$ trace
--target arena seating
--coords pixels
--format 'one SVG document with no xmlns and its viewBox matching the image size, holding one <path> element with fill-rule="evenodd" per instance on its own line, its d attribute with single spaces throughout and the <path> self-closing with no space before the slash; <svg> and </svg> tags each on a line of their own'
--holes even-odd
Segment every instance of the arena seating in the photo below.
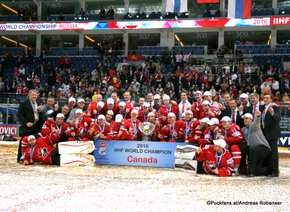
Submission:
<svg viewBox="0 0 290 212">
<path fill-rule="evenodd" d="M 203 45 L 196 45 L 194 46 L 185 46 L 181 47 L 179 46 L 175 46 L 173 47 L 173 51 L 175 54 L 178 50 L 182 50 L 183 53 L 191 53 L 193 55 L 204 55 L 205 53 L 205 46 Z"/>
<path fill-rule="evenodd" d="M 272 8 L 255 8 L 257 9 L 252 9 L 252 13 L 251 16 L 270 16 L 274 15 L 274 9 Z"/>
<path fill-rule="evenodd" d="M 290 45 L 288 44 L 280 44 L 276 45 L 276 53 L 279 54 L 286 54 L 290 53 Z"/>
<path fill-rule="evenodd" d="M 290 13 L 290 7 L 287 7 L 283 8 L 279 8 L 278 15 L 289 15 Z"/>
<path fill-rule="evenodd" d="M 271 45 L 238 45 L 237 44 L 236 49 L 240 49 L 241 50 L 243 54 L 272 54 L 272 49 Z"/>
<path fill-rule="evenodd" d="M 19 53 L 23 53 L 27 52 L 25 50 L 25 48 L 21 47 L 0 47 L 0 55 L 5 55 L 3 54 L 8 53 L 12 55 L 13 56 L 17 55 Z"/>
<path fill-rule="evenodd" d="M 151 46 L 150 46 L 138 46 L 138 50 L 136 52 L 137 54 L 152 55 L 162 55 L 163 52 L 169 49 L 168 48 L 168 47 Z"/>
<path fill-rule="evenodd" d="M 14 16 L 0 16 L 0 22 L 17 22 L 22 21 L 22 17 Z"/>
</svg>

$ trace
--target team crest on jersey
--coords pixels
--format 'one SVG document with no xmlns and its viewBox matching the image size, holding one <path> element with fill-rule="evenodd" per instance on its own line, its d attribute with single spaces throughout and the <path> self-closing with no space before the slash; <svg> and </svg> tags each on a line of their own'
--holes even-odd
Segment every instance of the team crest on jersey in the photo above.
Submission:
<svg viewBox="0 0 290 212">
<path fill-rule="evenodd" d="M 38 156 L 44 158 L 48 155 L 48 151 L 46 147 L 42 148 L 41 148 L 38 153 Z"/>
</svg>

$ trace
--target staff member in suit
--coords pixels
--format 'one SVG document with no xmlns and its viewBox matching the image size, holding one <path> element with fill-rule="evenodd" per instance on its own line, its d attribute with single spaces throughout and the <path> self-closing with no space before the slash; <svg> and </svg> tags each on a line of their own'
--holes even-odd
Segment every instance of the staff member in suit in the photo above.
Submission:
<svg viewBox="0 0 290 212">
<path fill-rule="evenodd" d="M 268 143 L 268 142 L 263 134 L 260 123 L 261 121 L 261 113 L 260 111 L 256 111 L 257 118 L 253 122 L 253 118 L 252 114 L 248 113 L 242 116 L 243 120 L 244 120 L 245 126 L 242 130 L 243 130 L 249 149 L 249 161 L 248 176 L 253 177 L 253 176 L 268 175 L 268 167 L 263 167 L 263 162 L 268 155 L 270 155 L 271 149 Z"/>
<path fill-rule="evenodd" d="M 266 159 L 267 163 L 269 164 L 273 167 L 269 176 L 272 177 L 278 177 L 279 175 L 279 168 L 278 151 L 277 144 L 278 140 L 281 136 L 281 132 L 279 124 L 281 118 L 280 113 L 280 111 L 277 105 L 272 103 L 272 100 L 273 96 L 269 93 L 265 93 L 263 98 L 265 105 L 265 107 L 262 113 L 262 128 L 264 135 L 268 142 L 271 148 L 271 154 Z"/>
<path fill-rule="evenodd" d="M 243 111 L 240 111 L 238 107 L 237 108 L 237 103 L 235 99 L 231 99 L 229 102 L 229 110 L 222 111 L 221 116 L 221 117 L 228 116 L 231 118 L 231 122 L 238 125 L 241 129 L 244 125 L 243 120 L 241 116 L 243 115 Z"/>
<path fill-rule="evenodd" d="M 44 123 L 44 119 L 42 111 L 43 111 L 43 105 L 39 105 L 37 104 L 38 92 L 33 89 L 29 91 L 28 95 L 28 99 L 23 102 L 20 103 L 17 116 L 21 124 L 21 132 L 20 134 L 22 137 L 31 135 L 36 134 L 39 132 L 41 132 L 42 126 Z M 17 161 L 19 162 L 20 158 L 22 154 L 21 149 L 21 142 L 20 140 L 19 144 Z"/>
<path fill-rule="evenodd" d="M 28 94 L 28 99 L 25 101 L 20 103 L 17 116 L 21 124 L 21 136 L 27 136 L 33 134 L 35 134 L 41 131 L 41 128 L 44 122 L 42 111 L 43 111 L 43 105 L 39 105 L 37 104 L 38 92 L 35 90 L 30 90 Z"/>
<path fill-rule="evenodd" d="M 255 93 L 251 93 L 249 97 L 250 97 L 250 101 L 251 105 L 250 107 L 245 108 L 244 114 L 247 113 L 253 114 L 252 115 L 254 120 L 256 117 L 255 111 L 259 111 L 262 112 L 264 108 L 264 105 L 261 105 L 260 101 L 259 100 L 259 94 Z"/>
</svg>

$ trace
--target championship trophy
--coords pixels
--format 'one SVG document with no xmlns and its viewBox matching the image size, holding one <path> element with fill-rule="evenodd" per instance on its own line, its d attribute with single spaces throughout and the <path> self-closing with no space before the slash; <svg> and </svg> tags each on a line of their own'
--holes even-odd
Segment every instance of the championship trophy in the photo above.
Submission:
<svg viewBox="0 0 290 212">
<path fill-rule="evenodd" d="M 139 130 L 141 131 L 143 135 L 142 136 L 142 140 L 144 141 L 148 141 L 149 137 L 149 135 L 151 135 L 155 128 L 155 125 L 149 122 L 142 122 L 144 123 L 140 123 L 138 126 Z"/>
</svg>

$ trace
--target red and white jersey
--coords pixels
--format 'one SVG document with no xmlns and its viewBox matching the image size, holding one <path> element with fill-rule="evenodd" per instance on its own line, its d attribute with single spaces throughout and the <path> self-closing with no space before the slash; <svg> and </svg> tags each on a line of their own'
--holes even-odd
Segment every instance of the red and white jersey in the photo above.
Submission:
<svg viewBox="0 0 290 212">
<path fill-rule="evenodd" d="M 166 107 L 163 105 L 161 105 L 159 109 L 159 114 L 158 112 L 159 116 L 158 117 L 162 124 L 162 125 L 166 125 L 167 123 L 167 117 L 170 112 L 173 112 L 176 116 L 177 118 L 178 116 L 178 105 L 176 104 L 172 104 L 172 103 L 168 106 L 170 107 Z"/>
<path fill-rule="evenodd" d="M 24 153 L 24 161 L 27 161 L 29 165 L 30 164 L 34 162 L 40 162 L 48 164 L 52 164 L 52 160 L 51 156 L 55 148 L 55 147 L 51 145 L 51 141 L 49 137 L 47 136 L 48 137 L 43 137 L 37 138 L 36 145 L 32 147 L 30 146 L 27 148 L 26 149 Z"/>
<path fill-rule="evenodd" d="M 155 126 L 155 128 L 153 132 L 149 137 L 149 141 L 157 141 L 159 140 L 158 136 L 163 126 L 160 122 L 161 121 L 156 121 L 153 123 Z"/>
<path fill-rule="evenodd" d="M 44 136 L 46 137 L 41 137 L 39 138 L 44 138 L 48 144 L 52 146 L 54 144 L 58 142 L 60 138 L 60 136 L 61 135 L 57 134 L 49 133 L 51 134 Z M 21 141 L 21 148 L 23 154 L 28 147 L 29 147 L 28 140 L 28 136 L 24 136 Z M 39 139 L 38 137 L 37 139 Z"/>
<path fill-rule="evenodd" d="M 42 127 L 42 129 L 41 133 L 38 134 L 42 137 L 44 137 L 50 134 L 51 133 L 51 129 L 53 128 L 57 129 L 59 134 L 62 136 L 62 135 L 69 136 L 70 134 L 70 129 L 68 124 L 64 122 L 60 125 L 56 125 L 56 123 L 55 122 L 51 120 L 47 120 Z"/>
<path fill-rule="evenodd" d="M 83 116 L 81 120 L 76 119 L 76 121 L 75 125 L 71 127 L 71 131 L 69 132 L 75 132 L 75 137 L 84 138 L 82 137 L 87 137 L 88 130 L 90 126 L 93 121 L 93 119 L 89 117 Z"/>
<path fill-rule="evenodd" d="M 111 132 L 111 128 L 110 125 L 106 124 L 101 125 L 94 123 L 95 124 L 91 124 L 91 126 L 89 128 L 88 133 L 88 137 L 90 138 L 99 139 L 98 135 L 101 133 L 106 136 Z M 93 131 L 93 133 L 91 133 L 89 132 Z"/>
<path fill-rule="evenodd" d="M 222 153 L 220 154 L 222 155 L 218 155 L 216 151 L 214 151 L 214 145 L 206 145 L 202 150 L 200 154 L 195 154 L 195 159 L 201 162 L 203 162 L 203 168 L 207 173 L 212 175 L 216 175 L 212 170 L 215 166 L 218 170 L 218 176 L 230 176 L 234 168 L 234 162 L 232 157 L 230 153 L 227 149 L 224 148 Z"/>
<path fill-rule="evenodd" d="M 113 104 L 115 105 L 111 108 L 109 108 L 107 103 L 105 103 L 103 110 L 104 112 L 104 116 L 106 114 L 108 110 L 112 110 L 114 113 L 115 116 L 118 112 L 119 110 L 118 104 Z"/>
<path fill-rule="evenodd" d="M 186 141 L 187 139 L 189 143 L 193 143 L 195 139 L 194 140 L 195 133 L 197 126 L 201 123 L 198 121 L 192 121 L 188 122 L 185 122 L 185 129 L 184 138 Z"/>
<path fill-rule="evenodd" d="M 142 109 L 138 111 L 138 118 L 142 123 L 147 121 L 147 117 L 149 113 L 150 112 L 147 113 L 143 111 L 145 110 Z M 158 117 L 156 115 L 155 113 L 155 117 Z"/>
<path fill-rule="evenodd" d="M 198 119 L 202 119 L 206 117 L 210 119 L 212 118 L 216 118 L 220 119 L 219 118 L 217 111 L 216 111 L 212 108 L 210 108 L 209 111 L 205 112 L 203 109 L 200 111 Z M 213 114 L 214 115 L 210 115 L 209 112 L 210 110 Z"/>
<path fill-rule="evenodd" d="M 222 127 L 221 127 L 218 133 L 219 133 L 219 135 L 224 137 L 224 140 L 228 143 L 226 144 L 231 145 L 245 141 L 244 140 L 244 139 L 242 131 L 239 126 L 235 124 L 231 124 L 229 128 L 230 129 L 226 129 Z"/>
<path fill-rule="evenodd" d="M 208 127 L 204 130 L 203 134 L 203 138 L 199 139 L 199 143 L 203 146 L 207 144 L 211 144 L 214 142 L 212 141 L 218 139 L 219 135 L 220 135 L 218 131 L 214 131 L 210 130 L 210 127 Z"/>
<path fill-rule="evenodd" d="M 193 113 L 193 118 L 201 119 L 198 117 L 200 117 L 200 113 L 203 109 L 202 108 L 202 102 L 194 102 L 192 105 L 191 109 Z"/>
<path fill-rule="evenodd" d="M 113 122 L 112 129 L 113 131 L 111 135 L 107 136 L 107 140 L 133 140 L 133 136 L 132 129 L 133 127 L 130 121 L 126 119 L 123 119 L 122 123 Z"/>
<path fill-rule="evenodd" d="M 88 107 L 86 111 L 86 115 L 92 117 L 95 115 L 94 112 L 95 111 L 97 110 L 97 102 L 95 101 L 93 102 L 91 102 Z"/>
<path fill-rule="evenodd" d="M 163 127 L 160 132 L 161 136 L 162 134 L 162 139 L 160 140 L 165 141 L 174 142 L 178 140 L 184 140 L 185 127 L 185 123 L 182 121 L 176 121 L 172 124 L 168 124 Z"/>
</svg>

